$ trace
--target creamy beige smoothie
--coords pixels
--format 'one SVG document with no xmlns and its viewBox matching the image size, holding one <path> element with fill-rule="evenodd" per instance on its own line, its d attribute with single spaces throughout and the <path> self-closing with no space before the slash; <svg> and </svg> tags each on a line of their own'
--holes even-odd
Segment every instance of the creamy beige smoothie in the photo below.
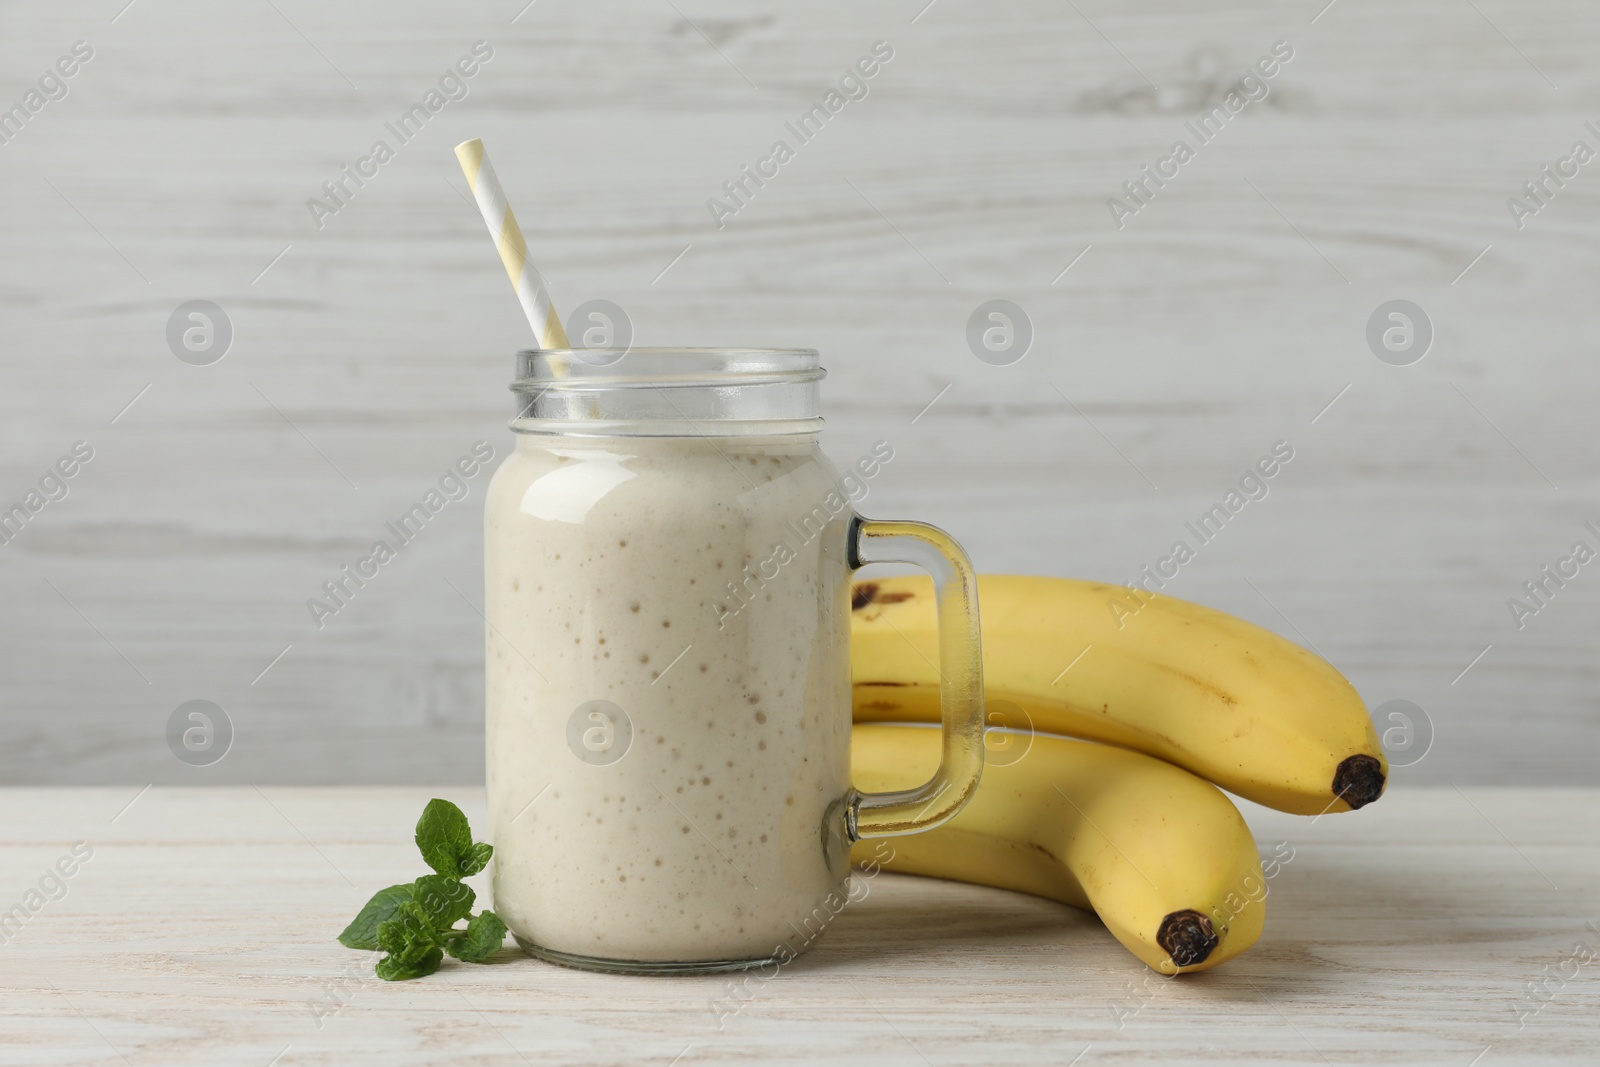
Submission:
<svg viewBox="0 0 1600 1067">
<path fill-rule="evenodd" d="M 849 871 L 845 845 L 824 835 L 825 812 L 849 790 L 849 717 L 847 507 L 840 510 L 837 475 L 809 434 L 760 437 L 592 437 L 523 433 L 493 479 L 486 504 L 487 677 L 487 782 L 492 829 L 494 909 L 525 946 L 606 961 L 727 961 L 764 959 L 816 936 L 815 908 Z"/>
</svg>

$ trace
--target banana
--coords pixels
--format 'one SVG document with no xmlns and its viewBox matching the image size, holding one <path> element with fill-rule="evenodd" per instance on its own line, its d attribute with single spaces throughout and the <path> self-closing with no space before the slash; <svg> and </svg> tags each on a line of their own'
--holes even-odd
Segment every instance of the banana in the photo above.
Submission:
<svg viewBox="0 0 1600 1067">
<path fill-rule="evenodd" d="M 1079 737 L 1132 748 L 1173 762 L 1247 799 L 1284 811 L 1309 815 L 1360 808 L 1382 795 L 1388 768 L 1366 708 L 1351 684 L 1323 659 L 1251 623 L 1193 603 L 1119 586 L 1055 578 L 985 575 L 978 579 L 989 724 Z M 938 644 L 932 586 L 926 578 L 895 578 L 856 584 L 851 612 L 854 721 L 939 721 Z"/>
<path fill-rule="evenodd" d="M 1259 938 L 1264 923 L 1266 886 L 1255 844 L 1239 811 L 1219 789 L 1174 765 L 1124 749 L 1041 734 L 1015 762 L 989 765 L 973 798 L 955 817 L 933 830 L 887 840 L 862 840 L 853 846 L 853 862 L 895 871 L 995 886 L 1049 898 L 1096 912 L 1114 936 L 1148 966 L 1164 974 L 1208 969 L 1247 950 Z M 876 791 L 913 787 L 929 778 L 941 755 L 939 731 L 917 726 L 857 724 L 852 731 L 852 778 L 857 789 Z"/>
</svg>

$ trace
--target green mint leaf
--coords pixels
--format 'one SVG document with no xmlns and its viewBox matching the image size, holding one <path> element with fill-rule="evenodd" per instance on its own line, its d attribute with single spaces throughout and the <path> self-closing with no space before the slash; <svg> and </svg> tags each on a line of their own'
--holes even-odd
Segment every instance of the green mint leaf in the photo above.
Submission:
<svg viewBox="0 0 1600 1067">
<path fill-rule="evenodd" d="M 485 868 L 493 853 L 493 846 L 480 842 L 472 844 L 467 854 L 461 861 L 461 869 L 460 873 L 462 877 L 470 876 L 478 873 Z"/>
<path fill-rule="evenodd" d="M 379 924 L 377 932 L 379 948 L 395 957 L 411 960 L 419 959 L 429 949 L 440 946 L 442 938 L 433 926 L 430 915 L 413 899 L 399 904 L 394 918 Z"/>
<path fill-rule="evenodd" d="M 450 939 L 444 948 L 452 956 L 463 961 L 477 963 L 482 962 L 502 948 L 507 928 L 495 913 L 488 909 L 471 918 L 464 935 Z"/>
<path fill-rule="evenodd" d="M 432 948 L 415 959 L 406 959 L 392 955 L 383 957 L 376 965 L 376 976 L 387 981 L 400 981 L 418 978 L 434 973 L 438 968 L 442 959 L 442 951 L 437 948 Z"/>
<path fill-rule="evenodd" d="M 380 947 L 376 936 L 379 925 L 392 919 L 400 904 L 412 899 L 415 888 L 413 884 L 407 883 L 388 887 L 377 892 L 339 936 L 338 940 L 348 948 L 377 951 Z"/>
<path fill-rule="evenodd" d="M 415 840 L 425 862 L 437 873 L 457 878 L 461 877 L 473 848 L 468 820 L 457 806 L 438 798 L 430 800 L 416 826 Z"/>
<path fill-rule="evenodd" d="M 447 932 L 457 921 L 470 916 L 475 899 L 475 890 L 449 875 L 433 874 L 420 877 L 415 881 L 413 900 L 423 921 L 427 923 L 432 931 Z"/>
<path fill-rule="evenodd" d="M 400 904 L 394 918 L 378 925 L 378 942 L 388 954 L 377 963 L 376 972 L 379 977 L 389 981 L 405 980 L 434 973 L 442 959 L 441 933 L 433 929 L 429 916 L 414 899 Z"/>
</svg>

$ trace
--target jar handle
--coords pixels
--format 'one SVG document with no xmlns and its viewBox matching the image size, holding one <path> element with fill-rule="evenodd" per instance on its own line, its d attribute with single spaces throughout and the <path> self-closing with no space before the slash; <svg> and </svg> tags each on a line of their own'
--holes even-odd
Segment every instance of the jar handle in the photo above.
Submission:
<svg viewBox="0 0 1600 1067">
<path fill-rule="evenodd" d="M 942 735 L 941 761 L 933 777 L 919 788 L 878 793 L 861 793 L 851 788 L 845 808 L 846 831 L 849 841 L 909 834 L 934 828 L 956 815 L 976 792 L 984 761 L 984 714 L 982 664 L 976 576 L 971 563 L 957 542 L 942 530 L 921 522 L 869 520 L 855 515 L 851 525 L 849 564 L 853 571 L 869 563 L 896 562 L 919 566 L 932 576 L 937 607 Z"/>
</svg>

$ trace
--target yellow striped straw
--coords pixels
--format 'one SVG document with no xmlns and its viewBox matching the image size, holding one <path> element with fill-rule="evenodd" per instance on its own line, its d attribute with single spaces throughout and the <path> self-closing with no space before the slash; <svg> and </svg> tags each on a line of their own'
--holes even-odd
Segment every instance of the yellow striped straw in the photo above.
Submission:
<svg viewBox="0 0 1600 1067">
<path fill-rule="evenodd" d="M 501 258 L 541 349 L 567 349 L 569 342 L 561 322 L 553 307 L 540 272 L 528 260 L 526 243 L 490 161 L 485 154 L 482 141 L 476 138 L 457 144 L 455 151 L 490 235 L 495 240 Z"/>
</svg>

